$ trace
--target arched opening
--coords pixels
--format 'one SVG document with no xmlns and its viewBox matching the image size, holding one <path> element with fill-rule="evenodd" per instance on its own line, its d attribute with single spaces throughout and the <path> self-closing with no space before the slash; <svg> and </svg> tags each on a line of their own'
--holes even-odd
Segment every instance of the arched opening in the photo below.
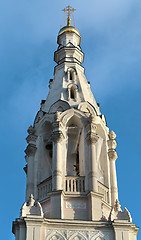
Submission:
<svg viewBox="0 0 141 240">
<path fill-rule="evenodd" d="M 75 88 L 72 86 L 70 90 L 70 97 L 71 99 L 75 99 Z"/>
<path fill-rule="evenodd" d="M 71 70 L 70 73 L 70 80 L 73 80 L 73 74 Z"/>
<path fill-rule="evenodd" d="M 84 153 L 83 155 L 84 148 L 83 143 L 84 145 L 83 132 L 83 127 L 81 121 L 75 116 L 73 116 L 69 121 L 67 125 L 67 133 L 68 137 L 67 156 L 66 171 L 66 175 L 69 176 L 78 176 L 83 175 L 84 171 Z"/>
</svg>

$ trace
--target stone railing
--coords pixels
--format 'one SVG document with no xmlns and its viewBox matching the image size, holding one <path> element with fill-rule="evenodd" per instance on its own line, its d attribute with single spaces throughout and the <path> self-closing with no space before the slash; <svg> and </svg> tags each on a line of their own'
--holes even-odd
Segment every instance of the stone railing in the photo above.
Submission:
<svg viewBox="0 0 141 240">
<path fill-rule="evenodd" d="M 42 182 L 38 185 L 38 199 L 40 200 L 45 198 L 46 196 L 47 198 L 48 193 L 52 191 L 52 177 L 50 177 L 48 178 Z"/>
<path fill-rule="evenodd" d="M 81 177 L 77 176 L 79 177 L 71 176 L 66 176 L 65 179 L 65 192 L 70 193 L 85 193 L 85 177 Z"/>
<path fill-rule="evenodd" d="M 108 203 L 109 203 L 109 188 L 104 185 L 98 181 L 98 192 L 103 195 L 103 200 Z"/>
</svg>

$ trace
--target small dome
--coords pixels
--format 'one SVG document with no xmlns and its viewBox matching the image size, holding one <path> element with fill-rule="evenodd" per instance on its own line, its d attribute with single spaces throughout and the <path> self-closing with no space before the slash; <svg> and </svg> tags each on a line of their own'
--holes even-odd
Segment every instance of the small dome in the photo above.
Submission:
<svg viewBox="0 0 141 240">
<path fill-rule="evenodd" d="M 58 34 L 59 35 L 63 34 L 65 32 L 73 32 L 77 34 L 79 36 L 80 36 L 79 32 L 75 27 L 71 26 L 66 26 L 62 28 L 61 28 Z"/>
</svg>

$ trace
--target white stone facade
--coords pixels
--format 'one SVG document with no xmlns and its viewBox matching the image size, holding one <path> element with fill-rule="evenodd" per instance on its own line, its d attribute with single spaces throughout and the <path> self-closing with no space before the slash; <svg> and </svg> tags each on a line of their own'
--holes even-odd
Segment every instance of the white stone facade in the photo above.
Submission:
<svg viewBox="0 0 141 240">
<path fill-rule="evenodd" d="M 16 240 L 51 240 L 62 239 L 77 240 L 81 239 L 100 240 L 135 240 L 138 230 L 132 222 L 130 214 L 126 208 L 122 212 L 118 199 L 118 193 L 115 160 L 117 159 L 116 146 L 116 135 L 113 131 L 109 132 L 104 116 L 100 112 L 99 108 L 94 98 L 84 74 L 84 69 L 81 65 L 84 55 L 80 47 L 81 38 L 78 31 L 73 27 L 66 26 L 58 35 L 58 43 L 59 45 L 54 58 L 57 64 L 54 71 L 54 79 L 50 81 L 50 90 L 47 99 L 42 101 L 41 108 L 37 114 L 33 126 L 29 126 L 27 141 L 28 145 L 25 151 L 27 164 L 25 170 L 27 174 L 26 195 L 26 201 L 22 207 L 20 218 L 13 223 L 13 231 Z"/>
</svg>

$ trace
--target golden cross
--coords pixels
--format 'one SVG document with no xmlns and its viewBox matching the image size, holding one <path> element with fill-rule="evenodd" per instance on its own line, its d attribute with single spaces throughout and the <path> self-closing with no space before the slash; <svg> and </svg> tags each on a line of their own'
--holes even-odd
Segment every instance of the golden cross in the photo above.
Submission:
<svg viewBox="0 0 141 240">
<path fill-rule="evenodd" d="M 69 4 L 67 7 L 62 10 L 62 11 L 67 12 L 68 12 L 67 15 L 68 13 L 67 24 L 69 27 L 71 24 L 71 18 L 70 17 L 71 13 L 75 11 L 77 9 L 72 8 Z"/>
</svg>

